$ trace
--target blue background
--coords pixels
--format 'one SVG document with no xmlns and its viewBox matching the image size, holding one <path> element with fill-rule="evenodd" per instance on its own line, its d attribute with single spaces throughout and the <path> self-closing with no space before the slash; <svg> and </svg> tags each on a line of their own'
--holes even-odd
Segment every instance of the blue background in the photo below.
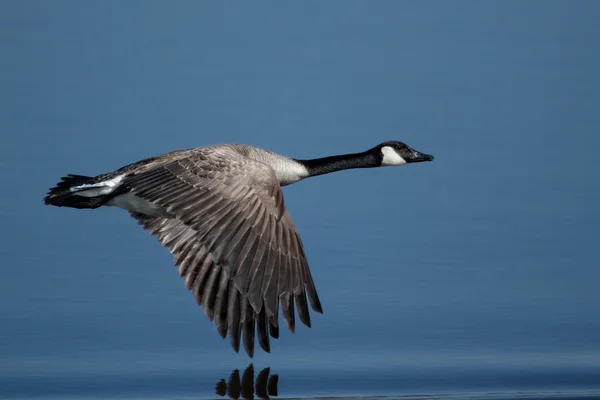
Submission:
<svg viewBox="0 0 600 400">
<path fill-rule="evenodd" d="M 318 2 L 4 1 L 0 3 L 0 219 L 0 395 L 15 397 L 213 397 L 213 383 L 251 362 L 243 352 L 235 354 L 198 308 L 172 266 L 172 256 L 121 209 L 85 211 L 44 207 L 45 192 L 67 173 L 94 175 L 167 151 L 219 143 L 247 143 L 300 159 L 362 151 L 386 140 L 399 140 L 436 157 L 435 162 L 404 167 L 346 171 L 305 181 L 285 188 L 286 203 L 303 239 L 325 314 L 313 314 L 313 329 L 299 327 L 294 335 L 284 331 L 269 355 L 256 351 L 255 366 L 279 373 L 281 396 L 363 395 L 484 391 L 600 391 L 600 272 L 598 268 L 600 105 L 600 3 L 593 1 Z"/>
</svg>

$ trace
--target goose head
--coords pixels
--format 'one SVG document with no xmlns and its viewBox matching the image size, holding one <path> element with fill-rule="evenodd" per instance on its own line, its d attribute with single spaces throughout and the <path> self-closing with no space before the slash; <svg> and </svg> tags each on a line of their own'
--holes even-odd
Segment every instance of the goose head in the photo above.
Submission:
<svg viewBox="0 0 600 400">
<path fill-rule="evenodd" d="M 410 163 L 414 163 L 428 161 L 432 161 L 434 157 L 428 154 L 422 153 L 399 141 L 385 141 L 371 150 L 381 159 L 381 166 L 401 166 Z"/>
</svg>

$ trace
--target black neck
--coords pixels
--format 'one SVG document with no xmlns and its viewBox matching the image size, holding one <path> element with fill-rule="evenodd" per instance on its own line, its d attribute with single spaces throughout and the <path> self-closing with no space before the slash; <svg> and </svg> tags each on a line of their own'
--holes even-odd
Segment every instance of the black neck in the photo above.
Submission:
<svg viewBox="0 0 600 400">
<path fill-rule="evenodd" d="M 381 162 L 373 152 L 367 150 L 367 152 L 352 154 L 340 155 L 308 160 L 296 160 L 307 168 L 309 176 L 316 176 L 342 170 L 357 168 L 366 168 L 377 167 L 381 165 Z"/>
</svg>

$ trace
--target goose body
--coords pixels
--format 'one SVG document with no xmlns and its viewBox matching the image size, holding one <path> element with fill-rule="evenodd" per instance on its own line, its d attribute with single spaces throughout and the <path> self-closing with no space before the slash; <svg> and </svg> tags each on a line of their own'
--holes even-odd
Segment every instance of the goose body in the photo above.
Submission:
<svg viewBox="0 0 600 400">
<path fill-rule="evenodd" d="M 124 209 L 174 254 L 179 273 L 210 320 L 215 322 L 219 334 L 224 338 L 229 334 L 233 349 L 238 352 L 242 338 L 248 356 L 253 357 L 255 334 L 263 351 L 270 352 L 270 337 L 279 337 L 279 308 L 289 331 L 295 331 L 295 309 L 302 323 L 310 327 L 309 303 L 314 311 L 323 313 L 299 235 L 289 214 L 285 208 L 281 187 L 309 177 L 346 169 L 404 165 L 412 162 L 431 161 L 434 157 L 419 152 L 400 142 L 385 142 L 365 152 L 307 160 L 296 160 L 255 147 L 235 144 L 210 146 L 172 152 L 127 165 L 113 172 L 92 177 L 68 174 L 49 192 L 43 201 L 49 205 L 86 209 L 114 206 Z"/>
</svg>

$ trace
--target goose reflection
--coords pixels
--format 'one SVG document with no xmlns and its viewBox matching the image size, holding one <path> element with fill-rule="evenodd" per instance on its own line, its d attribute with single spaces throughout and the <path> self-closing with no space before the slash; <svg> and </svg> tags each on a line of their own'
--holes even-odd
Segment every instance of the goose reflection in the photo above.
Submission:
<svg viewBox="0 0 600 400">
<path fill-rule="evenodd" d="M 238 399 L 240 398 L 252 400 L 255 394 L 260 399 L 268 399 L 272 396 L 278 396 L 278 374 L 270 375 L 270 367 L 266 367 L 259 372 L 256 378 L 256 384 L 254 381 L 254 368 L 252 363 L 244 370 L 240 381 L 240 373 L 238 369 L 233 370 L 227 383 L 222 379 L 216 384 L 215 389 L 216 394 L 222 397 L 226 395 L 233 399 Z"/>
</svg>

